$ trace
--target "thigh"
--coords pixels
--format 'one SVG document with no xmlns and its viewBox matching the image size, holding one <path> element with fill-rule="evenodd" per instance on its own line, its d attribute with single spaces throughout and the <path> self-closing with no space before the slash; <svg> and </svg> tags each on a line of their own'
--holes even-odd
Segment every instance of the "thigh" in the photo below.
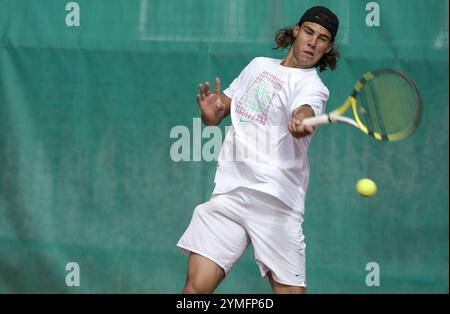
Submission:
<svg viewBox="0 0 450 314">
<path fill-rule="evenodd" d="M 274 294 L 302 294 L 306 293 L 306 291 L 305 287 L 296 286 L 281 284 L 274 280 L 271 271 L 270 273 L 269 271 L 267 276 L 271 285 Z"/>
<path fill-rule="evenodd" d="M 223 279 L 225 277 L 225 273 L 223 269 L 213 261 L 201 255 L 192 252 L 189 256 L 188 269 L 187 273 L 186 284 L 183 293 L 212 293 Z"/>
<path fill-rule="evenodd" d="M 226 275 L 235 263 L 242 255 L 250 243 L 250 239 L 244 227 L 241 225 L 239 217 L 241 204 L 230 196 L 224 195 L 216 197 L 205 203 L 198 206 L 195 210 L 189 226 L 177 244 L 185 253 L 195 253 L 209 259 L 221 267 Z"/>
<path fill-rule="evenodd" d="M 272 196 L 260 192 L 256 193 L 252 193 L 253 202 L 251 211 L 246 222 L 247 229 L 255 250 L 255 258 L 260 270 L 262 276 L 271 274 L 270 280 L 282 285 L 301 287 L 306 287 L 306 274 L 305 270 L 306 262 L 306 247 L 302 230 L 303 217 L 301 213 L 289 207 L 283 202 Z"/>
</svg>

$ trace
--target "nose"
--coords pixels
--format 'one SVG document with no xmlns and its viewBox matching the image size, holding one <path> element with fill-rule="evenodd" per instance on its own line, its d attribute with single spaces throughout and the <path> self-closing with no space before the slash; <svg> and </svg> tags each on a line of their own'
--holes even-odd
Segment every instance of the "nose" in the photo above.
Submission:
<svg viewBox="0 0 450 314">
<path fill-rule="evenodd" d="M 316 46 L 317 38 L 318 37 L 312 36 L 311 36 L 308 41 L 307 43 L 309 47 L 310 46 L 312 48 L 314 48 Z"/>
</svg>

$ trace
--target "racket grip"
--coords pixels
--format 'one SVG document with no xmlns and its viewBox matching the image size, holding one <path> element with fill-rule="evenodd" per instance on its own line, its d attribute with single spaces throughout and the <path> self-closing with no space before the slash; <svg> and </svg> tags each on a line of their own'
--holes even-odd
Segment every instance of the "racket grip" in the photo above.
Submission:
<svg viewBox="0 0 450 314">
<path fill-rule="evenodd" d="M 302 125 L 306 126 L 317 126 L 321 125 L 333 123 L 332 122 L 330 119 L 330 117 L 328 114 L 324 114 L 316 117 L 307 118 L 303 120 Z"/>
</svg>

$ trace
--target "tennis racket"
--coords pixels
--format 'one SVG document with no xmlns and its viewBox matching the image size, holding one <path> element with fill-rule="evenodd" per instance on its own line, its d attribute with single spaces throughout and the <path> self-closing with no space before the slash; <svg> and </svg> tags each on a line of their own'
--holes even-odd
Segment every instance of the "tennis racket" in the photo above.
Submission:
<svg viewBox="0 0 450 314">
<path fill-rule="evenodd" d="M 308 118 L 303 120 L 303 125 L 317 126 L 326 124 L 343 123 L 351 125 L 357 128 L 366 134 L 371 136 L 377 140 L 394 141 L 405 139 L 413 133 L 420 123 L 422 111 L 422 100 L 419 92 L 413 81 L 405 74 L 399 71 L 391 69 L 382 69 L 366 73 L 359 81 L 357 81 L 352 92 L 343 105 L 334 111 L 316 117 Z M 351 106 L 354 118 L 344 116 L 344 114 Z"/>
</svg>

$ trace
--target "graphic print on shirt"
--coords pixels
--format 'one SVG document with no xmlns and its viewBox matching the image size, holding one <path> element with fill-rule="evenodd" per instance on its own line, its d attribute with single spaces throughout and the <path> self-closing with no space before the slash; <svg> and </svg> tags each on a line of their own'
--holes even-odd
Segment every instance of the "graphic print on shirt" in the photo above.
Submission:
<svg viewBox="0 0 450 314">
<path fill-rule="evenodd" d="M 246 92 L 237 102 L 236 111 L 241 117 L 240 122 L 251 122 L 247 120 L 255 121 L 260 124 L 265 125 L 267 121 L 267 116 L 272 104 L 273 99 L 277 93 L 281 90 L 284 83 L 280 78 L 264 70 L 254 81 Z"/>
</svg>

